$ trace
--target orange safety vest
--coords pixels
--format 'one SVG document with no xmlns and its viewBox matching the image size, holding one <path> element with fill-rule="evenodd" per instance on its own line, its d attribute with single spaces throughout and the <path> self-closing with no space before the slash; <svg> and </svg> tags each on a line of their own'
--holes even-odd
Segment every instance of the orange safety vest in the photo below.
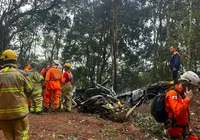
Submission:
<svg viewBox="0 0 200 140">
<path fill-rule="evenodd" d="M 57 67 L 51 67 L 46 74 L 45 83 L 45 87 L 46 85 L 47 89 L 52 90 L 56 90 L 61 88 L 62 78 L 62 71 Z"/>
</svg>

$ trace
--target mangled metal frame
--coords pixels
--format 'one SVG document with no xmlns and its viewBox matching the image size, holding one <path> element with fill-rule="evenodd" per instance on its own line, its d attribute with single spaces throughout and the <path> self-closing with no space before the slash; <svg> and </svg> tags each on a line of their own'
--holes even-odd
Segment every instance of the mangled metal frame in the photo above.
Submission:
<svg viewBox="0 0 200 140">
<path fill-rule="evenodd" d="M 160 81 L 158 82 L 153 84 L 149 84 L 145 87 L 137 89 L 132 91 L 117 95 L 113 90 L 98 84 L 93 88 L 89 88 L 84 91 L 84 93 L 82 93 L 77 96 L 82 102 L 78 104 L 79 103 L 76 103 L 78 107 L 80 112 L 91 113 L 99 114 L 101 117 L 113 120 L 116 120 L 117 117 L 121 115 L 120 112 L 125 112 L 124 120 L 128 120 L 127 119 L 132 113 L 135 108 L 136 107 L 146 100 L 148 100 L 152 99 L 157 95 L 160 93 L 165 93 L 173 84 L 173 83 L 165 81 Z M 74 99 L 75 103 L 76 101 L 76 96 Z"/>
</svg>

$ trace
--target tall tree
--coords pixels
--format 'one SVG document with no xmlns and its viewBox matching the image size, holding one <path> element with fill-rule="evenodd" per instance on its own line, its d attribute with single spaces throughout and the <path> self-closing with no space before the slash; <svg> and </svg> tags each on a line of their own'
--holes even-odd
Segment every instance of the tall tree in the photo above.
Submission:
<svg viewBox="0 0 200 140">
<path fill-rule="evenodd" d="M 188 37 L 188 41 L 187 52 L 187 57 L 188 55 L 187 60 L 187 67 L 186 65 L 187 70 L 191 70 L 191 59 L 192 53 L 191 48 L 192 50 L 191 46 L 191 42 L 192 32 L 192 10 L 193 0 L 189 0 L 189 14 L 188 18 L 189 24 L 188 22 L 189 26 L 188 24 L 189 28 L 188 26 L 189 30 L 188 28 L 188 35 L 189 33 Z"/>
<path fill-rule="evenodd" d="M 59 4 L 60 0 L 47 1 L 39 0 L 30 1 L 24 0 L 17 0 L 19 1 L 13 0 L 4 0 L 0 1 L 0 41 L 1 51 L 8 47 L 8 46 L 15 35 L 25 30 L 26 30 L 26 28 L 30 26 L 33 18 L 39 14 L 43 12 L 47 11 L 51 9 L 55 6 Z M 23 23 L 21 22 L 22 20 L 23 22 Z M 28 8 L 25 7 L 27 6 Z"/>
<path fill-rule="evenodd" d="M 113 6 L 112 10 L 113 18 L 112 33 L 113 38 L 112 39 L 112 62 L 113 72 L 112 76 L 113 80 L 113 88 L 116 93 L 117 91 L 118 86 L 117 73 L 118 69 L 117 68 L 118 64 L 117 63 L 118 47 L 119 37 L 119 13 L 120 7 L 119 9 L 120 4 L 120 0 L 113 0 Z"/>
</svg>

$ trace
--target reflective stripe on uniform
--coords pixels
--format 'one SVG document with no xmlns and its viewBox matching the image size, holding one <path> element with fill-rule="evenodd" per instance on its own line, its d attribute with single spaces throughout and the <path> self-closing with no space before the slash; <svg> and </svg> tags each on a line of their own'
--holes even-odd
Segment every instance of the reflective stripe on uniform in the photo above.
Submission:
<svg viewBox="0 0 200 140">
<path fill-rule="evenodd" d="M 0 73 L 0 75 L 2 75 L 13 74 L 18 75 L 17 71 L 7 71 L 9 72 Z"/>
<path fill-rule="evenodd" d="M 0 88 L 0 93 L 4 93 L 2 92 L 6 93 L 4 92 L 8 93 L 21 92 L 25 91 L 24 90 L 23 87 L 20 87 L 16 88 Z"/>
<path fill-rule="evenodd" d="M 28 140 L 28 131 L 26 130 L 23 131 L 23 136 L 22 140 Z"/>
<path fill-rule="evenodd" d="M 36 114 L 37 112 L 41 112 L 42 110 L 42 108 L 36 108 L 35 110 Z"/>
<path fill-rule="evenodd" d="M 30 109 L 31 112 L 34 112 L 35 109 L 32 107 Z"/>
<path fill-rule="evenodd" d="M 32 84 L 33 83 L 37 82 L 35 80 L 31 80 Z"/>
<path fill-rule="evenodd" d="M 42 89 L 35 91 L 32 93 L 33 95 L 37 94 L 42 93 Z"/>
<path fill-rule="evenodd" d="M 29 83 L 27 83 L 26 89 L 32 89 L 32 85 Z"/>
<path fill-rule="evenodd" d="M 61 72 L 61 70 L 48 70 L 51 72 Z"/>
<path fill-rule="evenodd" d="M 39 78 L 39 82 L 43 80 L 44 79 L 43 76 L 40 76 Z"/>
<path fill-rule="evenodd" d="M 8 72 L 9 71 L 9 67 L 5 67 L 3 70 L 5 71 L 3 72 Z"/>
<path fill-rule="evenodd" d="M 25 105 L 25 106 L 17 108 L 9 109 L 0 109 L 0 113 L 3 114 L 11 113 L 20 112 L 24 112 L 28 110 L 28 105 Z"/>
</svg>

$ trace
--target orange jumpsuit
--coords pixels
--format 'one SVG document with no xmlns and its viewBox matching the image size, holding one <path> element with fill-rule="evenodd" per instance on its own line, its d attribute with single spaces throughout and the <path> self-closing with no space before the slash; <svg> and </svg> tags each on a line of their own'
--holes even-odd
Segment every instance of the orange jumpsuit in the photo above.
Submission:
<svg viewBox="0 0 200 140">
<path fill-rule="evenodd" d="M 62 73 L 60 69 L 58 67 L 52 66 L 54 67 L 51 67 L 48 71 L 46 75 L 45 81 L 45 85 L 47 90 L 44 94 L 44 107 L 49 108 L 50 106 L 51 100 L 52 102 L 52 96 L 53 98 L 54 110 L 58 109 L 59 107 L 60 96 L 61 90 L 62 77 Z"/>
<path fill-rule="evenodd" d="M 185 97 L 184 93 L 180 85 L 176 85 L 175 88 L 181 92 L 179 93 L 182 93 L 182 96 L 180 94 L 178 93 L 174 90 L 170 90 L 166 95 L 165 102 L 166 110 L 168 113 L 168 118 L 174 118 L 177 124 L 182 125 L 180 126 L 185 126 L 189 125 L 189 116 L 190 118 L 189 110 L 190 100 L 186 98 L 182 99 L 184 98 L 182 98 L 183 95 Z M 176 126 L 178 127 L 169 128 L 168 130 L 168 134 L 170 137 L 177 136 L 180 134 L 186 135 L 187 132 L 183 128 Z M 197 136 L 193 133 L 188 136 L 188 140 L 198 140 Z M 183 140 L 183 138 L 176 138 L 172 140 Z M 190 132 L 192 130 L 190 126 L 189 128 Z"/>
</svg>

